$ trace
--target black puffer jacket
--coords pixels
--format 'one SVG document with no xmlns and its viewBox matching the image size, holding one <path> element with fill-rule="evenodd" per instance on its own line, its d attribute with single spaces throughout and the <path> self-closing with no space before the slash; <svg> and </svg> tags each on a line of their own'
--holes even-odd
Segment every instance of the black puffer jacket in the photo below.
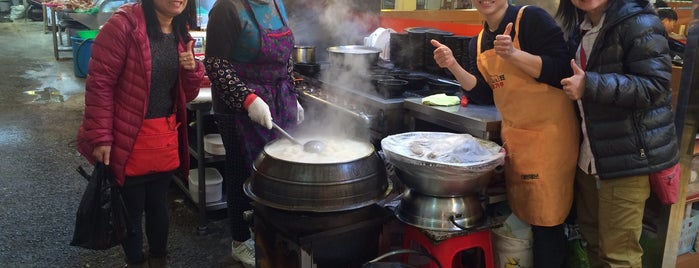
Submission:
<svg viewBox="0 0 699 268">
<path fill-rule="evenodd" d="M 590 54 L 586 70 L 586 85 L 582 101 L 585 114 L 585 122 L 596 164 L 598 174 L 601 179 L 606 179 L 652 173 L 674 165 L 679 159 L 679 149 L 674 126 L 674 116 L 671 105 L 671 60 L 663 26 L 650 4 L 644 0 L 610 0 L 601 31 Z M 578 29 L 574 29 L 569 39 L 570 50 L 575 52 L 581 39 Z"/>
</svg>

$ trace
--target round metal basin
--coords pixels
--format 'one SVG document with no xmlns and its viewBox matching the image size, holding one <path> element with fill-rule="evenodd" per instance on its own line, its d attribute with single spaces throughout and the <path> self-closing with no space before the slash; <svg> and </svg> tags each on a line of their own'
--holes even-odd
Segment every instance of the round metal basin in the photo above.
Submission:
<svg viewBox="0 0 699 268">
<path fill-rule="evenodd" d="M 470 195 L 476 195 L 482 191 L 488 184 L 494 171 L 487 171 L 483 173 L 465 174 L 454 176 L 437 176 L 428 169 L 423 169 L 416 167 L 414 168 L 396 168 L 395 170 L 399 180 L 405 184 L 409 188 L 421 193 L 434 196 L 447 197 Z"/>
<path fill-rule="evenodd" d="M 428 230 L 445 231 L 462 231 L 462 227 L 469 228 L 477 226 L 482 223 L 483 215 L 483 209 L 477 195 L 462 196 L 456 197 L 439 197 L 420 194 L 413 190 L 407 190 L 403 195 L 401 202 L 395 211 L 396 217 L 404 223 Z"/>
<path fill-rule="evenodd" d="M 460 134 L 437 132 L 408 132 L 387 137 L 382 140 L 382 147 L 388 161 L 394 165 L 398 178 L 409 188 L 419 193 L 433 196 L 446 197 L 478 195 L 487 185 L 491 178 L 494 170 L 498 166 L 504 164 L 504 149 L 494 142 L 475 138 L 467 134 Z M 483 145 L 484 150 L 490 152 L 482 156 L 477 160 L 468 160 L 463 163 L 441 162 L 434 160 L 419 158 L 410 153 L 411 149 L 407 149 L 416 139 L 439 143 L 460 135 L 468 135 L 465 139 L 469 140 L 473 143 Z"/>
</svg>

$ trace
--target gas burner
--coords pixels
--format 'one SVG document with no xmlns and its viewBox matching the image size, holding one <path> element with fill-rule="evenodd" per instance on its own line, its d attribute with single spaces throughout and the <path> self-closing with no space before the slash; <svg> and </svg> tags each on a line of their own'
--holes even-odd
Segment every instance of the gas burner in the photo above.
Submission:
<svg viewBox="0 0 699 268">
<path fill-rule="evenodd" d="M 264 262 L 273 267 L 358 267 L 369 260 L 377 256 L 379 252 L 379 239 L 385 223 L 392 218 L 392 213 L 388 210 L 375 205 L 344 212 L 316 213 L 300 213 L 278 210 L 253 202 L 255 219 L 254 220 L 256 254 L 257 262 Z"/>
<path fill-rule="evenodd" d="M 406 72 L 392 68 L 376 66 L 352 72 L 328 66 L 321 69 L 321 73 L 315 77 L 311 77 L 296 73 L 296 75 L 301 81 L 297 82 L 296 87 L 301 103 L 311 117 L 307 117 L 312 122 L 314 117 L 319 120 L 323 120 L 329 115 L 338 115 L 340 119 L 350 119 L 357 124 L 356 132 L 361 132 L 360 136 L 369 138 L 376 146 L 380 140 L 386 136 L 403 132 L 408 129 L 403 119 L 404 115 L 403 103 L 406 98 L 418 98 L 422 97 L 406 90 L 402 95 L 389 98 L 384 98 L 371 83 L 370 74 L 377 72 L 382 72 L 396 74 L 401 74 Z"/>
</svg>

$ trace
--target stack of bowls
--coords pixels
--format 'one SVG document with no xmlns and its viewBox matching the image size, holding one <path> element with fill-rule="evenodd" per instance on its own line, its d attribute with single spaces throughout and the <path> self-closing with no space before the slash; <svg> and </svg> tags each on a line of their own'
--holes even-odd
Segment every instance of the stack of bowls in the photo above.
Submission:
<svg viewBox="0 0 699 268">
<path fill-rule="evenodd" d="M 448 32 L 439 30 L 428 30 L 425 34 L 425 41 L 424 48 L 425 46 L 425 51 L 423 55 L 424 59 L 424 68 L 426 72 L 438 75 L 443 75 L 444 73 L 441 67 L 439 67 L 434 59 L 433 52 L 435 48 L 431 43 L 433 39 L 443 44 L 445 43 L 445 38 L 454 35 L 452 32 Z M 453 55 L 461 55 L 455 53 Z"/>
</svg>

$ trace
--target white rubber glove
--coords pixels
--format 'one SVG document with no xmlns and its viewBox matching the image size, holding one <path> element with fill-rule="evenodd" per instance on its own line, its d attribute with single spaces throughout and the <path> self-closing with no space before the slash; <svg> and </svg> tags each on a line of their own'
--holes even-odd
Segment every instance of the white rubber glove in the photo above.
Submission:
<svg viewBox="0 0 699 268">
<path fill-rule="evenodd" d="M 273 125 L 272 124 L 272 118 L 270 110 L 268 105 L 258 96 L 248 107 L 248 116 L 255 122 L 260 124 L 268 129 L 272 129 Z"/>
<path fill-rule="evenodd" d="M 301 105 L 297 99 L 297 122 L 295 123 L 299 124 L 303 122 L 304 120 L 304 110 L 302 106 Z"/>
</svg>

